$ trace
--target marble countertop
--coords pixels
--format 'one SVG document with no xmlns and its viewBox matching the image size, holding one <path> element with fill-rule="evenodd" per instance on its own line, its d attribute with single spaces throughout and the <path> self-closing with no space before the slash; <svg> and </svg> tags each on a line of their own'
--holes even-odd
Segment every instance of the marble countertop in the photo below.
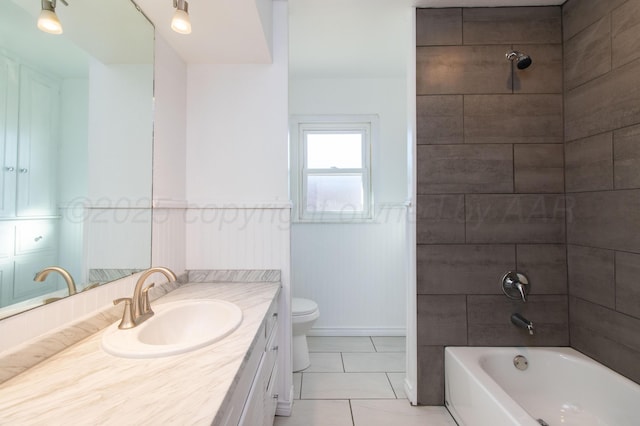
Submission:
<svg viewBox="0 0 640 426">
<path fill-rule="evenodd" d="M 238 329 L 221 341 L 188 353 L 161 358 L 147 359 L 126 359 L 107 354 L 100 347 L 103 330 L 74 345 L 32 368 L 0 385 L 0 424 L 29 425 L 33 424 L 116 425 L 133 424 L 148 425 L 171 424 L 189 425 L 212 424 L 230 397 L 267 312 L 280 288 L 280 283 L 237 283 L 192 283 L 184 285 L 152 303 L 152 307 L 159 304 L 184 299 L 223 299 L 237 304 L 243 310 L 243 321 Z"/>
</svg>

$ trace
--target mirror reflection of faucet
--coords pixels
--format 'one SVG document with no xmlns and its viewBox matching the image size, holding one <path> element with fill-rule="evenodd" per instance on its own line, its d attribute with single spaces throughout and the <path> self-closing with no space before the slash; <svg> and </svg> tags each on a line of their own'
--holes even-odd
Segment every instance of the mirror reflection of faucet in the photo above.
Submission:
<svg viewBox="0 0 640 426">
<path fill-rule="evenodd" d="M 33 281 L 39 282 L 43 282 L 51 272 L 57 272 L 62 276 L 66 283 L 68 289 L 69 295 L 73 295 L 77 293 L 76 285 L 72 277 L 68 271 L 61 267 L 55 266 L 51 266 L 43 269 L 36 274 Z M 44 303 L 49 303 L 54 300 L 47 299 Z M 56 300 L 56 298 L 51 298 Z"/>
<path fill-rule="evenodd" d="M 518 313 L 514 313 L 511 317 L 511 322 L 515 325 L 528 331 L 530 335 L 534 335 L 534 327 L 533 323 Z"/>
<path fill-rule="evenodd" d="M 528 278 L 524 274 L 513 271 L 509 271 L 502 277 L 501 284 L 503 293 L 509 298 L 515 300 L 520 299 L 525 303 L 527 300 L 527 296 L 530 291 L 530 286 Z"/>
</svg>

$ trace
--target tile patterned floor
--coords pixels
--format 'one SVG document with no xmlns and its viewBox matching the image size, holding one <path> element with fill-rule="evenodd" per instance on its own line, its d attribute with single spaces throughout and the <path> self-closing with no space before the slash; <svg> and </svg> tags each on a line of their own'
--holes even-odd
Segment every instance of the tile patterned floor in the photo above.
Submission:
<svg viewBox="0 0 640 426">
<path fill-rule="evenodd" d="M 311 366 L 302 372 L 293 374 L 295 395 L 292 415 L 288 417 L 276 417 L 274 426 L 385 426 L 390 425 L 415 426 L 455 426 L 456 424 L 444 407 L 411 406 L 405 398 L 403 388 L 405 361 L 405 339 L 401 337 L 308 337 Z"/>
</svg>

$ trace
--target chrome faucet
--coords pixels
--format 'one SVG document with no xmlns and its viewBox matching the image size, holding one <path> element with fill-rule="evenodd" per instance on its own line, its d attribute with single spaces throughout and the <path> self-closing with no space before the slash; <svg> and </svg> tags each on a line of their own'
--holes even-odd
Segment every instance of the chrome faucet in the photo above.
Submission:
<svg viewBox="0 0 640 426">
<path fill-rule="evenodd" d="M 118 327 L 121 329 L 127 329 L 135 327 L 154 315 L 150 305 L 148 293 L 149 289 L 155 286 L 153 283 L 143 288 L 145 282 L 148 277 L 155 273 L 162 273 L 170 281 L 176 281 L 177 277 L 170 269 L 163 267 L 153 267 L 143 272 L 136 283 L 132 298 L 120 298 L 113 301 L 114 306 L 124 301 L 125 307 L 122 319 Z"/>
<path fill-rule="evenodd" d="M 529 334 L 532 335 L 534 334 L 534 327 L 533 323 L 518 313 L 514 313 L 511 317 L 511 322 L 515 325 L 521 328 L 528 330 Z"/>
<path fill-rule="evenodd" d="M 509 298 L 515 300 L 520 299 L 525 303 L 527 300 L 527 296 L 530 290 L 530 285 L 528 279 L 524 274 L 513 271 L 508 271 L 503 277 L 501 281 L 503 293 Z"/>
<path fill-rule="evenodd" d="M 47 267 L 38 272 L 34 277 L 34 281 L 39 282 L 43 282 L 51 272 L 57 272 L 62 276 L 65 281 L 68 288 L 69 295 L 73 295 L 77 293 L 76 285 L 70 273 L 63 268 L 55 266 L 50 266 L 52 267 Z"/>
</svg>

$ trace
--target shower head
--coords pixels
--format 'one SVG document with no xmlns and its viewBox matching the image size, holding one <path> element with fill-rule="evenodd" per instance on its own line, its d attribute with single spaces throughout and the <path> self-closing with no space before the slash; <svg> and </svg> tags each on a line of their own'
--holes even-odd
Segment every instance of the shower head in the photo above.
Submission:
<svg viewBox="0 0 640 426">
<path fill-rule="evenodd" d="M 517 51 L 511 51 L 506 54 L 506 58 L 511 61 L 516 61 L 516 65 L 518 69 L 525 69 L 530 66 L 532 62 L 531 58 L 527 55 L 521 52 Z"/>
</svg>

